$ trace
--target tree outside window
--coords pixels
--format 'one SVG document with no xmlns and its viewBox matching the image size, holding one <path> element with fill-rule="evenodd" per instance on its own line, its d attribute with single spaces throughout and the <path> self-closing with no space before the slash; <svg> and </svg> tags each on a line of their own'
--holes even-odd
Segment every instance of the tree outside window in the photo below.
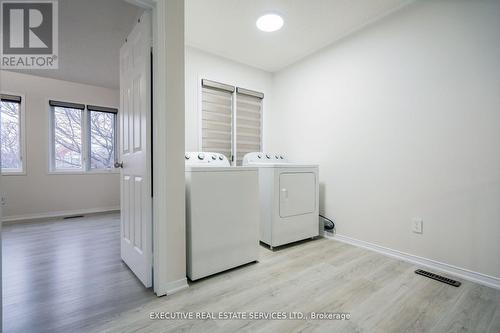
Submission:
<svg viewBox="0 0 500 333">
<path fill-rule="evenodd" d="M 52 106 L 52 123 L 53 129 L 52 136 L 53 148 L 52 165 L 53 171 L 74 171 L 81 170 L 85 171 L 108 170 L 114 167 L 116 151 L 116 113 L 110 112 L 105 112 L 67 107 Z"/>
<path fill-rule="evenodd" d="M 112 168 L 115 162 L 115 119 L 116 115 L 112 113 L 90 111 L 90 169 L 108 169 Z"/>
<path fill-rule="evenodd" d="M 21 142 L 21 133 L 20 129 L 21 125 L 20 110 L 20 103 L 4 101 L 0 101 L 1 141 L 1 168 L 3 172 L 16 171 L 22 171 Z"/>
</svg>

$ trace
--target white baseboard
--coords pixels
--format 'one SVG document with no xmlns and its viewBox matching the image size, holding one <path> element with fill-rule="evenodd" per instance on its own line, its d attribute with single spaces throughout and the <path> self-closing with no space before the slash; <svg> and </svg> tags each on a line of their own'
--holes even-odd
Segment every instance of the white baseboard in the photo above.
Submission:
<svg viewBox="0 0 500 333">
<path fill-rule="evenodd" d="M 422 266 L 467 280 L 496 289 L 500 289 L 500 278 L 495 277 L 444 263 L 403 252 L 349 237 L 337 234 L 332 236 L 325 233 L 324 237 L 330 239 L 336 240 L 373 251 L 417 265 Z"/>
<path fill-rule="evenodd" d="M 110 207 L 106 207 L 85 209 L 74 210 L 60 211 L 49 212 L 34 214 L 17 215 L 13 216 L 7 216 L 2 218 L 2 222 L 18 222 L 30 220 L 37 220 L 42 219 L 57 218 L 69 216 L 90 214 L 116 211 L 120 211 L 120 206 L 114 206 Z"/>
<path fill-rule="evenodd" d="M 183 278 L 178 280 L 170 282 L 167 283 L 159 286 L 155 292 L 158 296 L 171 295 L 181 291 L 188 288 L 189 286 L 187 282 L 187 278 Z"/>
</svg>

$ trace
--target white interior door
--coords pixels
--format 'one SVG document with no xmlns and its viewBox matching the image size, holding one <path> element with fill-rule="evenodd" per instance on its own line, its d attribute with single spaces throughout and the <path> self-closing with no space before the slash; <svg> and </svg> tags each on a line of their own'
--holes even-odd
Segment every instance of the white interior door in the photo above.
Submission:
<svg viewBox="0 0 500 333">
<path fill-rule="evenodd" d="M 123 260 L 147 288 L 152 286 L 152 207 L 151 174 L 151 33 L 151 19 L 150 12 L 145 12 L 120 50 L 120 94 L 121 104 L 119 120 L 120 126 L 120 150 L 121 162 L 117 166 L 121 167 L 121 256 Z"/>
</svg>

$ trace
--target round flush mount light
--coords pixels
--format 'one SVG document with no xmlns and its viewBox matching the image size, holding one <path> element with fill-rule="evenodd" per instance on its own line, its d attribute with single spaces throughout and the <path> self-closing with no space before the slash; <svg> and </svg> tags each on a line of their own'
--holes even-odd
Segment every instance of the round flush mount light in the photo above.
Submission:
<svg viewBox="0 0 500 333">
<path fill-rule="evenodd" d="M 276 14 L 266 14 L 261 16 L 257 19 L 256 24 L 257 28 L 265 32 L 271 32 L 276 31 L 282 28 L 284 21 L 282 17 L 280 15 Z"/>
</svg>

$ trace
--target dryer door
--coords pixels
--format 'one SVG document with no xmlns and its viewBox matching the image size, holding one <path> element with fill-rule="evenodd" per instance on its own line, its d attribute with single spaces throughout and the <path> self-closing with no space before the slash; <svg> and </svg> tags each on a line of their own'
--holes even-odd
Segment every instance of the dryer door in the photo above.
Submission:
<svg viewBox="0 0 500 333">
<path fill-rule="evenodd" d="M 297 215 L 308 214 L 314 212 L 316 203 L 316 178 L 314 173 L 310 172 L 299 172 L 295 173 L 284 173 L 280 174 L 280 217 L 284 218 Z"/>
</svg>

